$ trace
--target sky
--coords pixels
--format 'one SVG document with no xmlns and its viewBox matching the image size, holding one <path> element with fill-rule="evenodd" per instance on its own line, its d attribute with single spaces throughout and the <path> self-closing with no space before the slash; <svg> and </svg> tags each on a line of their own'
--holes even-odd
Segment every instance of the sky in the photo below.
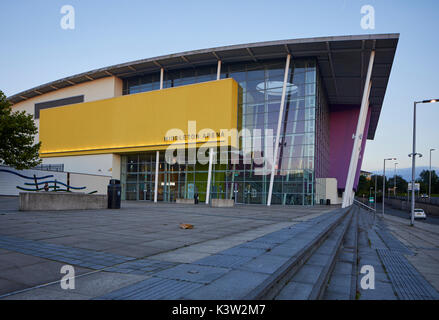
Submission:
<svg viewBox="0 0 439 320">
<path fill-rule="evenodd" d="M 438 62 L 439 1 L 435 0 L 330 0 L 282 0 L 258 1 L 237 0 L 231 1 L 192 0 L 166 1 L 132 0 L 119 1 L 107 0 L 1 0 L 0 7 L 0 89 L 8 96 L 51 81 L 94 69 L 145 58 L 191 50 L 253 42 L 314 37 L 384 33 L 401 33 L 375 139 L 367 141 L 362 170 L 373 171 L 382 170 L 384 158 L 396 156 L 399 168 L 411 167 L 411 161 L 408 155 L 412 150 L 413 101 L 439 97 Z M 417 151 L 424 156 L 416 161 L 419 166 L 429 166 L 429 148 L 437 148 L 432 154 L 432 167 L 439 167 L 439 103 L 417 105 Z M 75 8 L 75 30 L 61 29 L 60 22 L 62 17 L 61 8 L 66 4 Z M 365 5 L 371 5 L 375 12 L 375 29 L 363 29 L 360 22 L 363 16 L 360 9 Z M 394 168 L 393 163 L 387 162 L 388 168 Z"/>
</svg>

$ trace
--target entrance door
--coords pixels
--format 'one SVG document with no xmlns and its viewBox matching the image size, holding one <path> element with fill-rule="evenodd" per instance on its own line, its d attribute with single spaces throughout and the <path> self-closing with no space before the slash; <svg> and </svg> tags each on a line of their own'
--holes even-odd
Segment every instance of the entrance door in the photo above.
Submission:
<svg viewBox="0 0 439 320">
<path fill-rule="evenodd" d="M 153 185 L 151 181 L 151 175 L 149 174 L 143 174 L 139 176 L 138 193 L 138 200 L 151 201 L 153 200 L 154 192 Z"/>
<path fill-rule="evenodd" d="M 175 165 L 165 164 L 166 170 L 164 177 L 163 185 L 164 197 L 164 201 L 169 202 L 173 202 L 176 200 L 178 188 L 178 180 L 179 176 L 178 165 Z"/>
</svg>

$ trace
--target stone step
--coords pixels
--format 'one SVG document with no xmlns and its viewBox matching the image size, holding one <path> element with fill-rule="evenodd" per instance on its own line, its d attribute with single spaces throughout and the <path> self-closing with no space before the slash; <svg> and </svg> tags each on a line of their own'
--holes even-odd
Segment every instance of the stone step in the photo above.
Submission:
<svg viewBox="0 0 439 320">
<path fill-rule="evenodd" d="M 298 270 L 349 212 L 349 209 L 339 209 L 329 213 L 280 231 L 264 236 L 221 253 L 223 255 L 230 255 L 238 257 L 248 256 L 256 254 L 248 250 L 265 250 L 265 252 L 250 260 L 231 267 L 233 270 L 217 280 L 206 285 L 183 297 L 185 299 L 242 299 L 246 300 L 273 299 L 285 283 L 287 279 Z M 204 263 L 200 261 L 195 263 Z"/>
<path fill-rule="evenodd" d="M 358 222 L 359 208 L 354 208 L 352 219 L 344 238 L 336 259 L 335 265 L 328 282 L 323 299 L 326 300 L 355 300 L 356 298 L 357 287 L 358 259 Z"/>
<path fill-rule="evenodd" d="M 334 267 L 338 252 L 352 219 L 352 212 L 356 208 L 350 208 L 347 215 L 343 216 L 323 241 L 296 273 L 290 278 L 286 284 L 275 297 L 276 300 L 312 300 L 321 299 L 324 295 L 327 283 Z M 351 286 L 351 276 L 348 279 L 348 285 Z"/>
</svg>

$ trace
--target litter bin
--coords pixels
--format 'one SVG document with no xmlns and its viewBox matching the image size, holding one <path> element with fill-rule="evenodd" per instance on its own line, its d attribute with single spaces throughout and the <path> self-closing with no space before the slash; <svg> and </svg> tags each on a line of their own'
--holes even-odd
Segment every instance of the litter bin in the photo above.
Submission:
<svg viewBox="0 0 439 320">
<path fill-rule="evenodd" d="M 109 184 L 107 188 L 108 208 L 109 209 L 120 209 L 121 197 L 121 189 L 120 180 L 115 179 L 111 179 Z"/>
<path fill-rule="evenodd" d="M 331 200 L 330 199 L 326 199 L 326 205 L 330 205 L 331 204 Z"/>
<path fill-rule="evenodd" d="M 195 193 L 194 196 L 194 204 L 198 204 L 199 202 L 199 197 L 198 193 Z"/>
</svg>

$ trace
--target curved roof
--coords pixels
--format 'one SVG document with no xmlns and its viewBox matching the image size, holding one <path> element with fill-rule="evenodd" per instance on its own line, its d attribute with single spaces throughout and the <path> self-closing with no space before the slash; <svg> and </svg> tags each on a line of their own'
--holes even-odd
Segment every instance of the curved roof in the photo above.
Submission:
<svg viewBox="0 0 439 320">
<path fill-rule="evenodd" d="M 113 76 L 124 78 L 138 74 L 144 74 L 158 72 L 162 67 L 166 70 L 179 69 L 216 64 L 219 59 L 224 63 L 265 60 L 285 57 L 289 52 L 293 58 L 306 57 L 313 57 L 317 58 L 321 75 L 327 91 L 329 105 L 360 105 L 369 57 L 371 50 L 376 50 L 374 66 L 372 72 L 372 86 L 370 96 L 370 102 L 372 110 L 368 138 L 373 139 L 378 121 L 399 37 L 399 34 L 370 34 L 368 35 L 322 37 L 262 42 L 227 46 L 185 52 L 134 61 L 97 69 L 47 83 L 13 95 L 7 98 L 13 103 L 17 103 L 33 97 L 70 86 L 106 77 Z"/>
</svg>

